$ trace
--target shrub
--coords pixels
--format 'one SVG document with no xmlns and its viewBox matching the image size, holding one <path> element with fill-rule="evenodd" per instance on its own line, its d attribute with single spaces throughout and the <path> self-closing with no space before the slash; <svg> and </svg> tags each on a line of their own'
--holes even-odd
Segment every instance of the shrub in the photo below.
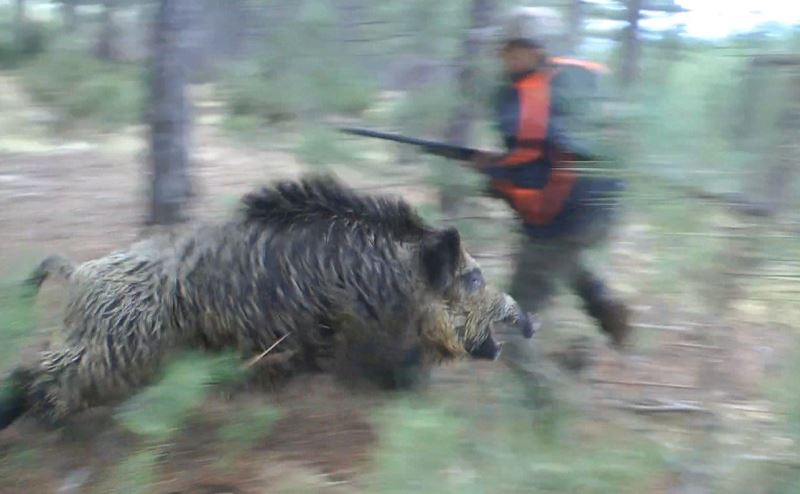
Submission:
<svg viewBox="0 0 800 494">
<path fill-rule="evenodd" d="M 16 30 L 10 17 L 6 12 L 0 12 L 0 68 L 5 69 L 15 68 L 24 62 L 38 56 L 46 49 L 50 36 L 49 27 L 42 22 L 28 21 L 22 31 L 22 37 L 18 41 Z"/>
<path fill-rule="evenodd" d="M 335 164 L 341 164 L 348 165 L 358 160 L 356 153 L 352 152 L 345 142 L 343 142 L 341 136 L 332 130 L 321 127 L 311 127 L 306 130 L 301 137 L 295 149 L 296 156 L 303 162 L 312 167 L 326 169 Z"/>
<path fill-rule="evenodd" d="M 104 492 L 149 492 L 158 477 L 159 460 L 165 452 L 169 442 L 203 401 L 213 384 L 231 382 L 241 377 L 237 359 L 231 352 L 211 356 L 196 352 L 187 352 L 169 363 L 165 368 L 162 378 L 156 383 L 147 387 L 120 406 L 116 413 L 117 419 L 124 428 L 139 436 L 143 444 L 115 467 L 104 488 Z"/>
<path fill-rule="evenodd" d="M 235 358 L 227 353 L 214 357 L 193 353 L 188 353 L 166 366 L 163 378 L 158 382 L 146 388 L 126 402 L 116 414 L 123 427 L 152 442 L 159 443 L 167 440 L 178 430 L 188 416 L 204 399 L 210 385 L 222 381 L 229 381 L 237 376 Z"/>
<path fill-rule="evenodd" d="M 231 70 L 230 74 L 221 83 L 222 95 L 225 100 L 229 115 L 239 118 L 246 117 L 253 117 L 265 123 L 276 123 L 292 118 L 299 108 L 302 96 L 300 89 L 287 78 L 273 78 L 265 76 L 256 66 L 240 66 Z"/>
<path fill-rule="evenodd" d="M 41 56 L 20 70 L 25 84 L 34 98 L 61 111 L 64 118 L 94 121 L 111 128 L 134 123 L 140 120 L 145 97 L 143 73 L 138 67 L 125 64 L 103 62 L 77 51 L 58 49 Z"/>
</svg>

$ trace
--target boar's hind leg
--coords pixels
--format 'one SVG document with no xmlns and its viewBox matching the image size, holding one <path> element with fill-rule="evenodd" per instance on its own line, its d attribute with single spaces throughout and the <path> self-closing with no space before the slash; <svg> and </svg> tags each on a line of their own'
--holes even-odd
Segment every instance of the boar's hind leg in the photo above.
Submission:
<svg viewBox="0 0 800 494">
<path fill-rule="evenodd" d="M 48 277 L 56 276 L 63 281 L 69 280 L 75 269 L 75 264 L 68 258 L 58 255 L 51 255 L 43 260 L 30 275 L 25 283 L 31 295 L 35 295 L 41 286 Z"/>
<path fill-rule="evenodd" d="M 0 429 L 6 427 L 22 414 L 28 412 L 48 425 L 58 425 L 69 416 L 87 408 L 126 398 L 153 378 L 158 369 L 163 351 L 151 343 L 147 345 L 116 345 L 110 336 L 101 344 L 92 343 L 44 353 L 42 359 L 34 366 L 27 368 L 18 368 L 5 383 L 0 399 Z"/>
</svg>

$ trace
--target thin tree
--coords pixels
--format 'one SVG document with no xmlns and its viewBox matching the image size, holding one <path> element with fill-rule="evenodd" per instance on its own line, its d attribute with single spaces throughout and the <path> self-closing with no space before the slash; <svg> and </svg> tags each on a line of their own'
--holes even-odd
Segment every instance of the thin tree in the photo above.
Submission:
<svg viewBox="0 0 800 494">
<path fill-rule="evenodd" d="M 62 0 L 62 5 L 63 27 L 65 32 L 72 33 L 76 30 L 78 22 L 77 17 L 76 6 L 77 0 Z"/>
<path fill-rule="evenodd" d="M 571 0 L 569 4 L 567 20 L 568 20 L 568 31 L 565 49 L 568 53 L 574 54 L 577 50 L 581 42 L 583 34 L 583 28 L 585 12 L 585 0 Z"/>
<path fill-rule="evenodd" d="M 459 68 L 458 77 L 458 83 L 461 101 L 451 119 L 446 132 L 446 140 L 450 143 L 463 146 L 468 144 L 475 118 L 476 108 L 474 102 L 475 98 L 478 68 L 477 63 L 484 43 L 482 34 L 491 24 L 498 6 L 498 0 L 473 0 L 470 12 L 470 27 L 463 41 L 461 54 L 457 63 Z M 458 206 L 458 194 L 451 194 L 446 186 L 441 192 L 440 203 L 443 212 L 450 214 L 454 213 Z"/>
<path fill-rule="evenodd" d="M 151 191 L 148 224 L 169 225 L 180 223 L 186 219 L 185 210 L 191 193 L 188 169 L 189 164 L 190 104 L 187 95 L 188 70 L 185 62 L 192 23 L 195 18 L 196 0 L 159 0 L 153 32 L 150 82 L 151 98 L 150 106 L 151 172 Z"/>
<path fill-rule="evenodd" d="M 115 17 L 116 19 L 117 0 L 103 0 L 102 4 L 103 8 L 101 16 L 101 22 L 102 26 L 98 38 L 96 48 L 96 56 L 103 60 L 117 60 L 119 57 L 119 51 L 118 47 L 119 35 Z"/>
<path fill-rule="evenodd" d="M 623 88 L 629 87 L 638 77 L 639 61 L 640 57 L 641 47 L 639 28 L 639 23 L 641 16 L 642 4 L 642 0 L 627 0 L 627 5 L 626 18 L 627 24 L 622 33 L 620 79 L 620 83 Z"/>
<path fill-rule="evenodd" d="M 24 35 L 26 27 L 26 0 L 16 0 L 14 34 L 14 40 L 17 47 L 22 48 L 24 41 Z"/>
</svg>

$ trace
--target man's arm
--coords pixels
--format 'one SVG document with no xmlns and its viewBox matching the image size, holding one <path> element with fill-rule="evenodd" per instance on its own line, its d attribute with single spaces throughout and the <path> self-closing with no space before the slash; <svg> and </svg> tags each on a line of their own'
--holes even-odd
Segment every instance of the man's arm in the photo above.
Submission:
<svg viewBox="0 0 800 494">
<path fill-rule="evenodd" d="M 522 167 L 517 165 L 530 164 L 531 160 L 531 149 L 520 143 L 521 139 L 517 139 L 516 143 L 505 153 L 482 153 L 473 160 L 472 167 L 482 172 L 494 181 L 509 182 L 529 188 L 538 188 L 543 187 L 546 180 L 545 174 L 533 173 L 530 167 Z M 521 100 L 517 89 L 512 86 L 504 87 L 498 94 L 496 105 L 496 118 L 500 132 L 504 136 L 516 136 L 520 131 Z"/>
</svg>

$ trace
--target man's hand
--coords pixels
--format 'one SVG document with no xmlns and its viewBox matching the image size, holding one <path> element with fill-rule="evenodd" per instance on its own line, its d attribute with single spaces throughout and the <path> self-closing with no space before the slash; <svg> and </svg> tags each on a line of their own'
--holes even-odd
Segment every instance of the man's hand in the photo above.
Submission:
<svg viewBox="0 0 800 494">
<path fill-rule="evenodd" d="M 473 158 L 469 163 L 470 167 L 477 170 L 481 170 L 494 163 L 499 159 L 501 155 L 494 153 L 478 151 Z"/>
</svg>

